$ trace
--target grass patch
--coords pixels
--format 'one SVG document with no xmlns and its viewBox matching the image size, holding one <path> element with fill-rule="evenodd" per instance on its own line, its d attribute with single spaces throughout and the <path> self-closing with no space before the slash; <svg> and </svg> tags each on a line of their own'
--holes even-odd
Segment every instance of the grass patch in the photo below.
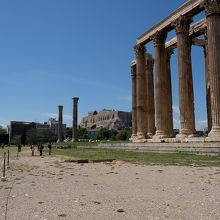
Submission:
<svg viewBox="0 0 220 220">
<path fill-rule="evenodd" d="M 128 161 L 134 163 L 150 165 L 170 165 L 193 166 L 220 166 L 220 156 L 198 155 L 187 153 L 169 153 L 171 154 L 163 153 L 137 152 L 133 152 L 120 150 L 109 149 L 84 148 L 77 148 L 73 149 L 54 149 L 53 154 L 57 156 L 62 156 L 75 158 L 80 159 L 98 160 L 105 159 L 110 159 L 123 160 Z"/>
</svg>

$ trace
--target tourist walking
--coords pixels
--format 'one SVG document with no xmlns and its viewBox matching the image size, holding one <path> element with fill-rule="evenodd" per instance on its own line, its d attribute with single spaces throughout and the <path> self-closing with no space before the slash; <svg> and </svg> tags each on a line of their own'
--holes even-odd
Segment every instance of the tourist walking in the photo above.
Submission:
<svg viewBox="0 0 220 220">
<path fill-rule="evenodd" d="M 35 146 L 33 145 L 31 145 L 30 150 L 31 148 L 32 156 L 34 156 Z"/>
<path fill-rule="evenodd" d="M 21 152 L 21 144 L 16 145 L 18 146 L 18 152 Z"/>
<path fill-rule="evenodd" d="M 39 148 L 40 154 L 41 157 L 43 154 L 43 150 L 44 148 L 43 144 L 40 144 Z"/>
<path fill-rule="evenodd" d="M 49 143 L 48 146 L 49 151 L 49 155 L 51 155 L 52 147 L 51 143 Z"/>
</svg>

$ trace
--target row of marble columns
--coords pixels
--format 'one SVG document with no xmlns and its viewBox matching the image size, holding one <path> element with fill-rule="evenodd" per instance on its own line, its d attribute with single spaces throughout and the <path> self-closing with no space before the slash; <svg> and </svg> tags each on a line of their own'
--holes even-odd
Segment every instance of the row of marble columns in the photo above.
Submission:
<svg viewBox="0 0 220 220">
<path fill-rule="evenodd" d="M 154 98 L 154 91 L 153 68 L 154 61 L 151 55 L 146 53 L 145 45 L 139 44 L 135 46 L 136 58 L 131 67 L 132 83 L 132 140 L 137 141 L 152 137 L 157 139 L 173 137 L 172 93 L 170 63 L 170 58 L 172 51 L 165 48 L 165 44 L 167 35 L 166 31 L 159 31 L 152 38 L 155 50 L 155 101 Z M 203 5 L 206 14 L 207 30 L 207 43 L 205 47 L 206 79 L 207 104 L 209 135 L 210 140 L 220 140 L 220 50 L 220 0 L 205 0 Z M 178 58 L 179 95 L 180 127 L 180 131 L 176 138 L 192 137 L 196 134 L 195 126 L 194 103 L 193 83 L 191 57 L 191 40 L 189 36 L 190 23 L 192 22 L 191 17 L 185 16 L 181 16 L 172 24 L 176 31 L 177 38 Z M 155 112 L 156 114 L 156 123 L 155 120 Z"/>
</svg>

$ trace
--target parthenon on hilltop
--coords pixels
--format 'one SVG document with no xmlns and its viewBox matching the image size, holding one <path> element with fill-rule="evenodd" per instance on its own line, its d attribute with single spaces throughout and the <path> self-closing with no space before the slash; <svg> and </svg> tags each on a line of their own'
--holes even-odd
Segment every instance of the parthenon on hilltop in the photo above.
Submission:
<svg viewBox="0 0 220 220">
<path fill-rule="evenodd" d="M 194 100 L 191 55 L 191 45 L 193 44 L 204 48 L 205 75 L 206 81 L 206 98 L 207 108 L 208 134 L 206 141 L 220 141 L 220 0 L 189 0 L 174 12 L 142 35 L 138 38 L 135 47 L 136 58 L 131 65 L 132 87 L 132 142 L 146 142 L 148 138 L 157 141 L 174 137 L 173 130 L 172 96 L 170 58 L 175 48 L 177 48 L 178 54 L 178 74 L 179 96 L 180 126 L 180 132 L 175 137 L 177 141 L 182 141 L 188 138 L 194 137 L 196 132 L 195 127 Z M 151 40 L 154 43 L 155 57 L 146 52 L 147 45 Z M 205 18 L 193 24 L 193 17 L 204 10 Z M 167 33 L 175 29 L 176 37 L 169 41 L 166 41 Z M 154 88 L 153 65 L 155 65 L 155 92 Z"/>
</svg>

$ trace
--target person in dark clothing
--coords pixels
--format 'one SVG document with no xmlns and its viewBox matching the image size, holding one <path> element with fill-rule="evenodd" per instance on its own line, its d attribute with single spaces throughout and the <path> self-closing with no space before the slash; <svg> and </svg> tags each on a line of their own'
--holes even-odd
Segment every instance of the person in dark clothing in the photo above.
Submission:
<svg viewBox="0 0 220 220">
<path fill-rule="evenodd" d="M 40 156 L 42 156 L 44 147 L 43 144 L 40 144 L 39 148 L 40 154 Z"/>
<path fill-rule="evenodd" d="M 16 145 L 18 146 L 18 152 L 21 152 L 21 144 Z"/>
<path fill-rule="evenodd" d="M 33 145 L 31 145 L 30 150 L 31 148 L 32 156 L 34 156 L 35 146 Z"/>
<path fill-rule="evenodd" d="M 52 146 L 50 142 L 48 145 L 49 153 L 50 156 L 51 154 Z"/>
</svg>

